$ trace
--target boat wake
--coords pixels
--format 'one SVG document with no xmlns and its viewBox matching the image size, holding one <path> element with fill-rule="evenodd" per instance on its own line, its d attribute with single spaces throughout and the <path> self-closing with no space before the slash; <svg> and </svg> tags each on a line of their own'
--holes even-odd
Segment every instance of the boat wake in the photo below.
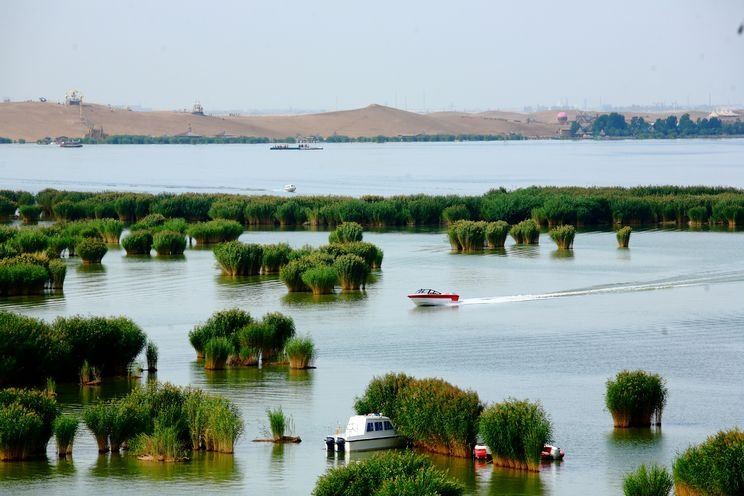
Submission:
<svg viewBox="0 0 744 496">
<path fill-rule="evenodd" d="M 644 282 L 632 282 L 601 285 L 549 293 L 472 298 L 461 299 L 458 305 L 489 304 L 497 304 L 541 300 L 565 297 L 637 292 L 707 285 L 712 284 L 744 281 L 744 271 L 725 271 L 727 272 L 709 273 L 675 277 Z"/>
</svg>

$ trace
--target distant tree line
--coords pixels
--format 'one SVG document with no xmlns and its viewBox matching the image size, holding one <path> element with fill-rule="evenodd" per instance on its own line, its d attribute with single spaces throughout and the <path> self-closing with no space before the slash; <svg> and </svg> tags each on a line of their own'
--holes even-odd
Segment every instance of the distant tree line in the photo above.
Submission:
<svg viewBox="0 0 744 496">
<path fill-rule="evenodd" d="M 589 129 L 583 130 L 594 136 L 646 138 L 676 138 L 702 136 L 737 135 L 744 135 L 744 123 L 740 121 L 725 123 L 715 117 L 709 119 L 704 118 L 693 121 L 687 113 L 678 118 L 672 115 L 664 119 L 658 118 L 652 124 L 641 117 L 632 117 L 628 123 L 624 115 L 613 112 L 614 113 L 600 115 L 594 121 Z M 573 122 L 569 133 L 573 136 L 579 135 L 582 129 L 578 123 Z"/>
<path fill-rule="evenodd" d="M 8 144 L 13 142 L 11 139 L 3 137 L 0 137 L 0 144 Z"/>
</svg>

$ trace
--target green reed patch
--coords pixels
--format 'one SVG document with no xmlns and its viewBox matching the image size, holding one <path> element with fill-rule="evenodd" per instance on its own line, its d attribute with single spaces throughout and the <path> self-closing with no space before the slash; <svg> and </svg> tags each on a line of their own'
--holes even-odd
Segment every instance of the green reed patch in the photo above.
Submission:
<svg viewBox="0 0 744 496">
<path fill-rule="evenodd" d="M 362 241 L 363 237 L 363 227 L 356 222 L 343 222 L 333 231 L 329 235 L 329 243 L 348 243 Z"/>
<path fill-rule="evenodd" d="M 618 244 L 619 248 L 628 248 L 629 244 L 630 237 L 632 230 L 631 226 L 626 226 L 619 229 L 616 233 L 616 237 Z"/>
<path fill-rule="evenodd" d="M 480 417 L 480 434 L 492 453 L 494 465 L 524 470 L 539 471 L 542 447 L 551 440 L 552 429 L 550 419 L 540 403 L 533 403 L 525 400 L 507 399 L 506 401 L 488 406 L 482 413 Z"/>
<path fill-rule="evenodd" d="M 99 264 L 107 252 L 108 250 L 105 243 L 99 239 L 91 238 L 83 238 L 75 245 L 76 252 L 78 253 L 84 264 Z"/>
<path fill-rule="evenodd" d="M 268 244 L 262 246 L 263 250 L 261 266 L 261 272 L 264 274 L 278 273 L 282 267 L 289 262 L 292 249 L 287 243 L 280 243 L 276 244 Z"/>
<path fill-rule="evenodd" d="M 150 231 L 139 230 L 137 231 L 133 231 L 122 239 L 121 244 L 125 250 L 127 255 L 149 255 L 151 251 L 153 243 L 153 236 Z"/>
<path fill-rule="evenodd" d="M 246 244 L 236 241 L 225 242 L 214 247 L 213 252 L 224 274 L 231 276 L 252 275 L 259 275 L 263 260 L 263 246 L 256 244 Z"/>
<path fill-rule="evenodd" d="M 506 239 L 509 233 L 510 227 L 507 222 L 501 220 L 493 222 L 487 222 L 485 230 L 485 237 L 487 242 L 488 248 L 495 249 L 504 247 Z"/>
<path fill-rule="evenodd" d="M 183 234 L 173 231 L 162 230 L 155 233 L 153 237 L 153 247 L 156 251 L 158 255 L 163 256 L 183 255 L 186 248 L 186 240 Z"/>
<path fill-rule="evenodd" d="M 706 441 L 698 445 L 691 446 L 676 458 L 673 464 L 673 474 L 675 486 L 675 493 L 682 496 L 715 495 L 738 495 L 744 493 L 744 433 L 738 427 L 727 431 L 720 431 L 716 435 L 708 437 Z"/>
<path fill-rule="evenodd" d="M 190 331 L 188 336 L 191 344 L 197 353 L 197 357 L 202 357 L 204 353 L 206 343 L 211 339 L 217 337 L 227 337 L 234 340 L 234 344 L 237 344 L 236 337 L 239 330 L 253 322 L 253 319 L 249 313 L 237 308 L 232 308 L 216 312 L 205 322 L 196 326 Z"/>
<path fill-rule="evenodd" d="M 243 231 L 243 226 L 238 222 L 230 220 L 218 219 L 206 222 L 193 224 L 186 229 L 187 235 L 196 240 L 197 244 L 201 245 L 221 243 L 237 240 Z"/>
<path fill-rule="evenodd" d="M 53 423 L 59 412 L 59 408 L 55 399 L 42 391 L 9 388 L 0 390 L 0 461 L 13 460 L 24 460 L 44 457 L 46 453 L 46 447 L 53 431 Z"/>
<path fill-rule="evenodd" d="M 297 369 L 305 369 L 309 366 L 315 356 L 316 352 L 314 343 L 311 337 L 309 335 L 303 336 L 293 337 L 287 341 L 284 350 L 290 363 L 290 368 Z"/>
<path fill-rule="evenodd" d="M 352 254 L 347 254 L 339 256 L 335 260 L 333 266 L 337 274 L 339 282 L 343 290 L 357 290 L 365 288 L 370 271 L 369 265 L 359 256 Z"/>
<path fill-rule="evenodd" d="M 61 415 L 56 418 L 53 423 L 53 430 L 56 441 L 58 456 L 63 457 L 69 454 L 72 454 L 74 439 L 79 427 L 79 420 L 76 416 L 70 415 Z"/>
<path fill-rule="evenodd" d="M 520 245 L 525 245 L 538 244 L 540 232 L 539 227 L 535 221 L 531 220 L 525 220 L 511 227 L 510 234 L 516 243 Z"/>
<path fill-rule="evenodd" d="M 666 468 L 655 464 L 648 466 L 642 464 L 636 470 L 626 474 L 623 481 L 623 492 L 625 496 L 668 496 L 673 486 L 673 481 L 671 476 Z"/>
<path fill-rule="evenodd" d="M 668 392 L 663 379 L 657 374 L 651 374 L 642 370 L 629 371 L 624 369 L 613 379 L 607 381 L 606 386 L 605 403 L 613 418 L 614 426 L 619 428 L 634 427 L 647 427 L 651 425 L 654 416 L 656 425 L 661 425 L 661 418 L 667 399 Z"/>
<path fill-rule="evenodd" d="M 550 229 L 549 234 L 551 238 L 556 244 L 559 250 L 568 250 L 572 248 L 576 231 L 575 227 L 568 225 L 563 225 L 561 226 Z"/>
<path fill-rule="evenodd" d="M 21 205 L 18 209 L 21 220 L 23 224 L 34 224 L 38 222 L 42 211 L 41 207 L 37 205 Z"/>
</svg>

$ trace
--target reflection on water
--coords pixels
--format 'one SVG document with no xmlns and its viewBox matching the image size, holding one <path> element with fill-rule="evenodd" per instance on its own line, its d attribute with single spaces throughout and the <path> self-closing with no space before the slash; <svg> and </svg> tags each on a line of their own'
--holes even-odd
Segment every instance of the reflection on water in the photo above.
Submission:
<svg viewBox="0 0 744 496">
<path fill-rule="evenodd" d="M 615 446 L 629 445 L 635 446 L 642 445 L 652 445 L 660 441 L 662 437 L 662 431 L 661 427 L 653 427 L 649 428 L 616 428 L 611 431 L 609 438 Z"/>
<path fill-rule="evenodd" d="M 516 470 L 500 467 L 493 467 L 489 463 L 488 467 L 492 467 L 488 489 L 489 496 L 506 495 L 513 495 L 536 496 L 547 494 L 539 472 Z"/>
<path fill-rule="evenodd" d="M 551 258 L 557 260 L 570 260 L 574 259 L 575 254 L 573 249 L 563 250 L 557 249 L 551 252 Z"/>
<path fill-rule="evenodd" d="M 41 459 L 26 461 L 0 462 L 0 481 L 25 480 L 33 480 L 50 477 L 54 474 L 54 468 L 47 457 Z"/>
<path fill-rule="evenodd" d="M 618 247 L 616 251 L 616 260 L 630 261 L 631 259 L 631 251 L 629 247 Z"/>
<path fill-rule="evenodd" d="M 540 249 L 539 245 L 518 245 L 516 244 L 509 247 L 509 254 L 515 257 L 530 259 L 535 259 L 539 258 L 540 254 Z"/>
<path fill-rule="evenodd" d="M 98 455 L 89 473 L 95 478 L 129 478 L 133 476 L 144 478 L 148 480 L 178 480 L 207 481 L 215 483 L 235 481 L 241 479 L 239 464 L 234 455 L 209 452 L 191 452 L 189 461 L 172 463 L 166 463 L 140 460 L 129 454 L 114 454 Z"/>
<path fill-rule="evenodd" d="M 94 276 L 98 278 L 105 275 L 107 269 L 104 264 L 85 264 L 81 263 L 76 267 L 76 271 L 81 274 L 84 274 Z M 93 277 L 90 278 L 93 279 Z"/>
<path fill-rule="evenodd" d="M 307 292 L 300 292 L 288 293 L 282 297 L 282 302 L 288 305 L 296 306 L 315 305 L 324 305 L 333 304 L 341 302 L 346 303 L 352 303 L 362 301 L 368 297 L 366 291 L 340 291 L 342 292 L 322 295 L 317 295 Z"/>
</svg>

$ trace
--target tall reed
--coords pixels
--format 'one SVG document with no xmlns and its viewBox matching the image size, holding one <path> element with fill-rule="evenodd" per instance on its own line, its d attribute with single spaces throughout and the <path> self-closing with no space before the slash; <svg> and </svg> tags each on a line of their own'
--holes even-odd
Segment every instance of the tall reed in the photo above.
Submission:
<svg viewBox="0 0 744 496">
<path fill-rule="evenodd" d="M 79 424 L 79 420 L 77 417 L 69 415 L 61 415 L 54 420 L 53 427 L 55 437 L 57 446 L 57 452 L 59 457 L 64 457 L 72 454 L 74 439 L 78 429 Z"/>
<path fill-rule="evenodd" d="M 343 290 L 358 290 L 365 287 L 370 271 L 368 264 L 359 256 L 351 254 L 348 254 L 337 257 L 333 265 L 338 275 L 338 279 Z"/>
<path fill-rule="evenodd" d="M 151 251 L 153 242 L 153 236 L 151 232 L 143 230 L 144 231 L 133 231 L 121 240 L 121 245 L 125 250 L 127 255 L 149 255 Z"/>
<path fill-rule="evenodd" d="M 22 224 L 34 224 L 38 222 L 42 210 L 39 206 L 35 205 L 21 205 L 18 209 L 21 218 Z"/>
<path fill-rule="evenodd" d="M 490 222 L 486 225 L 485 234 L 488 247 L 492 249 L 503 248 L 505 244 L 505 241 L 508 235 L 510 227 L 507 222 L 499 220 L 500 221 Z"/>
<path fill-rule="evenodd" d="M 203 357 L 205 346 L 207 341 L 214 337 L 228 337 L 236 342 L 238 331 L 247 325 L 253 322 L 253 320 L 249 313 L 238 308 L 232 308 L 216 312 L 205 322 L 194 327 L 189 333 L 189 341 L 194 348 L 197 354 L 197 358 Z"/>
<path fill-rule="evenodd" d="M 89 238 L 82 238 L 76 245 L 76 251 L 81 258 L 84 264 L 99 264 L 107 252 L 108 250 L 105 243 L 99 239 Z"/>
<path fill-rule="evenodd" d="M 281 243 L 277 244 L 263 245 L 263 251 L 261 267 L 262 274 L 278 273 L 282 267 L 289 262 L 289 257 L 292 251 L 291 247 L 286 243 Z"/>
<path fill-rule="evenodd" d="M 535 221 L 531 220 L 525 220 L 511 227 L 510 232 L 511 236 L 517 244 L 539 244 L 539 233 L 540 235 L 539 227 Z"/>
<path fill-rule="evenodd" d="M 338 273 L 334 267 L 319 265 L 310 268 L 303 272 L 301 276 L 302 282 L 311 289 L 314 295 L 328 294 L 332 293 L 338 280 Z"/>
<path fill-rule="evenodd" d="M 644 464 L 634 471 L 626 474 L 623 481 L 623 488 L 624 496 L 668 496 L 672 489 L 673 485 L 673 479 L 666 468 L 655 464 L 653 464 L 648 467 Z"/>
<path fill-rule="evenodd" d="M 146 347 L 145 352 L 146 356 L 147 368 L 148 372 L 153 372 L 157 371 L 157 364 L 159 355 L 157 346 L 153 341 L 148 341 Z"/>
<path fill-rule="evenodd" d="M 83 420 L 87 427 L 95 437 L 99 453 L 106 453 L 110 450 L 109 441 L 109 435 L 111 431 L 114 410 L 112 404 L 101 403 L 97 403 L 86 408 L 83 413 Z"/>
<path fill-rule="evenodd" d="M 234 351 L 234 346 L 233 341 L 225 337 L 213 337 L 207 341 L 204 348 L 205 368 L 211 370 L 216 370 L 225 369 L 228 358 Z"/>
<path fill-rule="evenodd" d="M 576 230 L 572 225 L 563 225 L 558 227 L 552 228 L 549 232 L 550 237 L 556 244 L 559 250 L 568 250 L 572 248 Z"/>
<path fill-rule="evenodd" d="M 284 413 L 281 407 L 274 409 L 267 409 L 266 413 L 269 423 L 270 432 L 274 441 L 278 441 L 284 438 L 286 430 L 289 426 L 290 420 Z"/>
<path fill-rule="evenodd" d="M 123 230 L 123 223 L 117 219 L 101 219 L 96 222 L 96 226 L 100 232 L 105 243 L 110 244 L 119 244 L 120 237 Z"/>
<path fill-rule="evenodd" d="M 343 222 L 333 231 L 329 235 L 329 243 L 346 243 L 363 241 L 363 229 L 361 225 L 356 222 Z"/>
<path fill-rule="evenodd" d="M 213 252 L 224 274 L 231 276 L 254 275 L 259 275 L 263 259 L 263 246 L 256 244 L 244 244 L 237 241 L 225 242 L 214 247 Z"/>
<path fill-rule="evenodd" d="M 155 233 L 153 237 L 153 247 L 159 256 L 166 256 L 183 255 L 187 243 L 185 237 L 179 232 L 162 230 Z"/>
<path fill-rule="evenodd" d="M 607 381 L 606 386 L 605 402 L 608 409 L 612 414 L 614 426 L 618 428 L 635 427 L 649 427 L 654 416 L 656 425 L 661 425 L 662 413 L 667 401 L 667 390 L 664 380 L 657 374 L 651 374 L 642 370 L 631 371 L 625 370 L 617 374 L 616 378 Z"/>
<path fill-rule="evenodd" d="M 736 495 L 744 494 L 744 433 L 738 427 L 727 431 L 720 431 L 716 435 L 708 437 L 706 441 L 698 445 L 691 446 L 675 459 L 673 465 L 673 475 L 675 487 L 675 494 L 681 496 Z"/>
<path fill-rule="evenodd" d="M 316 354 L 314 342 L 309 335 L 305 336 L 294 337 L 288 340 L 284 348 L 286 354 L 289 360 L 290 368 L 297 369 L 304 369 L 308 367 Z"/>
<path fill-rule="evenodd" d="M 629 226 L 625 226 L 620 229 L 616 232 L 616 236 L 619 248 L 628 248 L 629 244 L 630 236 L 633 229 Z"/>
</svg>

